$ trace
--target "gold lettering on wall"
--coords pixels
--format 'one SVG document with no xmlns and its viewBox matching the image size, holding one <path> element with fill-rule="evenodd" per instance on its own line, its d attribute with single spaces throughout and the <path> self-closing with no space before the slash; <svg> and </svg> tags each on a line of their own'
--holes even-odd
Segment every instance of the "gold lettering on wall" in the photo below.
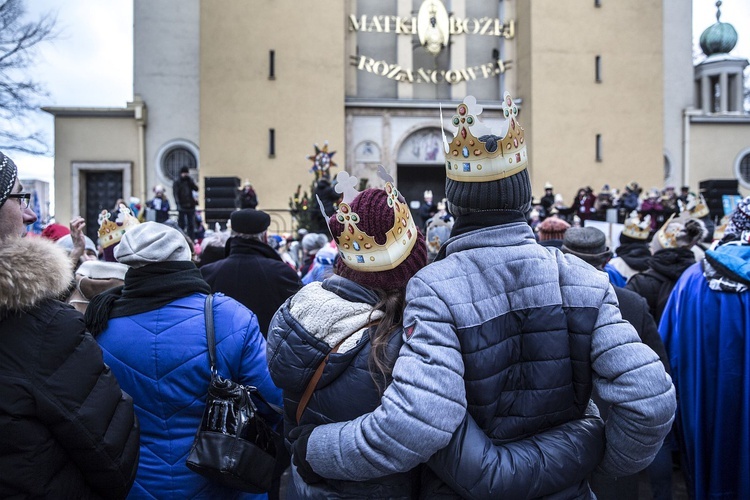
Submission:
<svg viewBox="0 0 750 500">
<path fill-rule="evenodd" d="M 448 24 L 450 36 L 467 34 L 500 37 L 511 39 L 515 37 L 515 20 L 503 22 L 499 19 L 486 17 L 478 18 L 457 18 L 450 15 Z M 417 35 L 417 19 L 410 17 L 404 18 L 397 16 L 378 15 L 374 16 L 362 15 L 358 17 L 354 15 L 349 15 L 349 31 L 360 32 L 391 33 L 409 35 Z"/>
<path fill-rule="evenodd" d="M 432 69 L 420 68 L 415 70 L 404 68 L 397 64 L 393 64 L 383 60 L 376 60 L 363 55 L 359 56 L 350 56 L 351 65 L 356 66 L 358 70 L 382 76 L 392 80 L 408 83 L 429 83 L 436 84 L 444 82 L 452 85 L 466 81 L 476 80 L 479 76 L 486 78 L 494 77 L 508 70 L 511 66 L 512 60 L 499 60 L 477 66 L 454 70 L 443 70 L 437 71 Z"/>
</svg>

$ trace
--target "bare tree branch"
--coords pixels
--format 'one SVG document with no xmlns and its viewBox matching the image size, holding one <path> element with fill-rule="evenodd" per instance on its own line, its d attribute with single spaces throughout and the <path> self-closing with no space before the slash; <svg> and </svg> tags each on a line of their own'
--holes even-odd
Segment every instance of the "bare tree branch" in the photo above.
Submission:
<svg viewBox="0 0 750 500">
<path fill-rule="evenodd" d="M 29 73 L 35 58 L 39 45 L 55 36 L 56 17 L 52 15 L 46 15 L 37 20 L 30 21 L 25 19 L 25 0 L 0 0 L 0 150 L 22 151 L 33 154 L 46 154 L 50 149 L 43 135 L 32 123 L 31 117 L 40 112 L 40 100 L 47 95 L 42 84 L 34 80 Z"/>
</svg>

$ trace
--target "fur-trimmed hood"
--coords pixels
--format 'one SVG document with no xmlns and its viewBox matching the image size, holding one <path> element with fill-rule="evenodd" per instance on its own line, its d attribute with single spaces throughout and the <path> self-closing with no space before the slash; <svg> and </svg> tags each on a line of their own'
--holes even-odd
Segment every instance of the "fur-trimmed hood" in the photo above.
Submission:
<svg viewBox="0 0 750 500">
<path fill-rule="evenodd" d="M 28 237 L 24 238 L 10 238 L 0 242 L 0 311 L 14 311 L 32 308 L 44 299 L 55 298 L 59 296 L 69 288 L 73 277 L 73 266 L 64 249 L 42 238 Z"/>
</svg>

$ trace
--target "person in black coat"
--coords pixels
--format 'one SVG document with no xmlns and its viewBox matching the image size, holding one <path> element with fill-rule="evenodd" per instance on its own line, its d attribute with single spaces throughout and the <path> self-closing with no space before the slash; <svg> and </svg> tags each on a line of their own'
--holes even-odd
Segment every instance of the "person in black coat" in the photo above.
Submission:
<svg viewBox="0 0 750 500">
<path fill-rule="evenodd" d="M 651 314 L 659 324 L 669 296 L 677 281 L 687 268 L 695 264 L 696 260 L 691 248 L 705 237 L 707 231 L 704 224 L 698 219 L 687 219 L 684 223 L 671 217 L 654 236 L 651 243 L 651 250 L 655 253 L 649 260 L 649 267 L 645 272 L 635 275 L 628 281 L 626 288 L 640 295 L 647 301 Z"/>
<path fill-rule="evenodd" d="M 26 226 L 37 219 L 26 205 L 12 162 L 0 152 L 0 339 L 0 498 L 124 498 L 134 482 L 139 456 L 139 430 L 131 398 L 121 391 L 117 381 L 102 359 L 102 353 L 93 337 L 86 332 L 82 315 L 71 306 L 57 300 L 69 287 L 72 265 L 63 249 L 41 238 L 22 238 Z"/>
<path fill-rule="evenodd" d="M 195 212 L 197 204 L 192 192 L 200 190 L 189 174 L 188 166 L 183 166 L 180 171 L 180 177 L 173 185 L 173 193 L 177 207 L 179 212 L 178 217 L 179 226 L 191 239 L 195 239 Z"/>
<path fill-rule="evenodd" d="M 267 336 L 270 321 L 276 311 L 286 299 L 298 291 L 302 286 L 298 276 L 266 242 L 266 231 L 270 224 L 270 216 L 264 212 L 251 209 L 234 211 L 231 215 L 232 236 L 226 244 L 227 257 L 221 260 L 201 267 L 201 272 L 213 292 L 221 292 L 241 303 L 257 315 L 262 335 Z"/>
<path fill-rule="evenodd" d="M 634 327 L 642 342 L 650 347 L 659 357 L 667 372 L 670 372 L 668 357 L 655 321 L 644 298 L 625 288 L 613 286 L 619 305 L 622 317 Z M 603 232 L 593 227 L 571 228 L 564 235 L 562 251 L 577 256 L 599 270 L 603 270 L 605 265 L 613 255 L 606 245 L 606 238 Z M 591 488 L 599 498 L 637 498 L 639 493 L 638 474 L 614 479 L 594 472 L 591 479 Z M 595 392 L 592 397 L 601 412 L 602 418 L 607 418 L 607 406 Z M 653 481 L 652 487 L 660 488 L 665 480 L 658 472 L 654 476 L 660 478 Z M 671 491 L 671 479 L 666 477 L 666 490 Z M 668 462 L 668 472 L 672 465 Z M 668 453 L 663 458 L 669 459 Z"/>
</svg>

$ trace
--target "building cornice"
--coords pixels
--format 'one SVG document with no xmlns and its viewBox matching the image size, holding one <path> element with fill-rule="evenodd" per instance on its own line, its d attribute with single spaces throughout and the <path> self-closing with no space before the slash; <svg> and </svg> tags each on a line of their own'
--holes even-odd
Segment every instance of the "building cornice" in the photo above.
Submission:
<svg viewBox="0 0 750 500">
<path fill-rule="evenodd" d="M 344 100 L 346 109 L 352 108 L 405 109 L 420 109 L 439 110 L 441 107 L 450 114 L 461 102 L 456 100 L 442 100 L 378 99 L 373 99 L 348 97 Z M 482 106 L 484 110 L 489 110 L 498 111 L 502 110 L 502 101 L 492 102 L 477 102 Z M 516 99 L 516 104 L 520 106 L 522 100 Z"/>
<path fill-rule="evenodd" d="M 135 110 L 132 108 L 94 108 L 72 107 L 41 107 L 42 110 L 56 117 L 73 117 L 96 118 L 118 117 L 123 118 L 135 118 Z"/>
<path fill-rule="evenodd" d="M 730 124 L 736 124 L 743 125 L 750 124 L 750 115 L 746 114 L 742 115 L 720 115 L 689 115 L 691 123 Z"/>
</svg>

